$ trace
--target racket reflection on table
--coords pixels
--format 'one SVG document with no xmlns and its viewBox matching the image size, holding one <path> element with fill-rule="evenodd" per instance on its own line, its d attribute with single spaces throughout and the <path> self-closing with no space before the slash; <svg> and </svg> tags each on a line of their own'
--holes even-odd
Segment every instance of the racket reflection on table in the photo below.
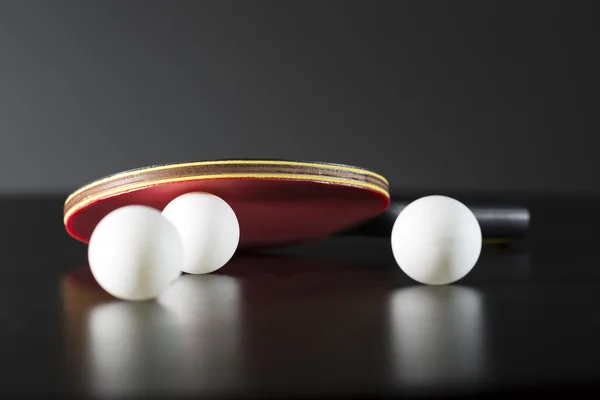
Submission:
<svg viewBox="0 0 600 400">
<path fill-rule="evenodd" d="M 170 395 L 184 396 L 188 394 L 214 396 L 291 394 L 340 393 L 369 393 L 383 387 L 395 387 L 410 390 L 433 384 L 441 386 L 474 382 L 485 376 L 488 360 L 484 351 L 486 338 L 483 296 L 477 289 L 461 286 L 436 287 L 414 286 L 395 288 L 393 271 L 322 260 L 287 257 L 237 257 L 217 275 L 185 275 L 155 301 L 140 303 L 120 301 L 109 296 L 95 283 L 88 268 L 75 269 L 63 278 L 61 289 L 64 310 L 65 382 L 79 394 L 91 394 L 95 397 Z M 348 364 L 348 354 L 352 354 L 353 363 Z"/>
</svg>

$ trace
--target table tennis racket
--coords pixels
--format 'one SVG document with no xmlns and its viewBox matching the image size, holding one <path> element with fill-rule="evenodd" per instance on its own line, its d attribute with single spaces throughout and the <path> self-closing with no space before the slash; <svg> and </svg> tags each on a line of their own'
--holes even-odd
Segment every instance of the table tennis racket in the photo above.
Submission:
<svg viewBox="0 0 600 400">
<path fill-rule="evenodd" d="M 133 204 L 150 206 L 161 211 L 172 199 L 189 192 L 209 192 L 224 199 L 235 211 L 240 225 L 240 249 L 273 247 L 323 239 L 330 236 L 342 234 L 361 234 L 369 236 L 389 235 L 390 222 L 408 202 L 405 198 L 396 203 L 391 202 L 388 182 L 383 176 L 367 169 L 345 165 L 317 162 L 239 159 L 191 162 L 160 165 L 131 170 L 104 177 L 79 188 L 66 199 L 64 206 L 64 222 L 67 232 L 77 240 L 88 243 L 93 230 L 103 217 L 115 209 Z M 515 224 L 510 212 L 495 212 L 493 222 L 481 216 L 491 209 L 484 207 L 478 218 L 485 240 L 513 240 L 525 234 L 527 224 Z"/>
</svg>

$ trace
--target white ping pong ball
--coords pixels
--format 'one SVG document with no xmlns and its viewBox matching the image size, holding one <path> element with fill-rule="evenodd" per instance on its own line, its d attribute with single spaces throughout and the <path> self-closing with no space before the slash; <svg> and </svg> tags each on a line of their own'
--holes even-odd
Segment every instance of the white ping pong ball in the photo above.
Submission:
<svg viewBox="0 0 600 400">
<path fill-rule="evenodd" d="M 423 284 L 432 285 L 443 285 L 450 284 L 459 280 L 468 274 L 476 264 L 480 256 L 482 247 L 482 235 L 480 226 L 473 212 L 461 202 L 449 197 L 436 195 L 419 198 L 406 206 L 399 214 L 393 226 L 391 240 L 393 255 L 400 268 L 411 278 Z"/>
<path fill-rule="evenodd" d="M 225 265 L 233 256 L 239 243 L 240 231 L 238 220 L 232 208 L 220 197 L 208 193 L 198 192 L 192 192 L 180 196 L 171 201 L 163 210 L 163 214 L 177 229 L 182 239 L 184 250 L 184 263 L 182 271 L 192 274 L 204 274 L 213 272 Z"/>
<path fill-rule="evenodd" d="M 130 205 L 112 211 L 101 220 L 95 228 L 89 241 L 88 256 L 91 272 L 100 286 L 110 294 L 122 300 L 142 301 L 153 299 L 165 290 L 174 280 L 180 276 L 183 263 L 183 244 L 175 227 L 156 209 L 139 205 Z"/>
</svg>

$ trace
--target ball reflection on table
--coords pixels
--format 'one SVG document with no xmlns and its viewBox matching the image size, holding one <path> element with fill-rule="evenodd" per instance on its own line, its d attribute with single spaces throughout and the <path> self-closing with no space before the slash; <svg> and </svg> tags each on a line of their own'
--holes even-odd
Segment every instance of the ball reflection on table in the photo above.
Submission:
<svg viewBox="0 0 600 400">
<path fill-rule="evenodd" d="M 439 287 L 431 286 L 415 286 L 401 289 L 391 295 L 389 306 L 390 329 L 391 365 L 394 378 L 404 386 L 434 387 L 442 384 L 446 387 L 454 385 L 471 384 L 483 378 L 486 368 L 484 312 L 482 296 L 477 289 L 453 285 Z"/>
<path fill-rule="evenodd" d="M 107 294 L 94 280 L 88 267 L 71 271 L 63 280 L 61 288 L 65 315 L 65 340 L 69 379 L 76 380 L 77 384 L 69 384 L 81 393 L 91 392 L 100 397 L 159 395 L 163 393 L 210 392 L 235 389 L 220 387 L 232 377 L 241 383 L 239 340 L 239 283 L 235 278 L 217 275 L 184 275 L 155 300 L 143 302 L 121 301 Z"/>
</svg>

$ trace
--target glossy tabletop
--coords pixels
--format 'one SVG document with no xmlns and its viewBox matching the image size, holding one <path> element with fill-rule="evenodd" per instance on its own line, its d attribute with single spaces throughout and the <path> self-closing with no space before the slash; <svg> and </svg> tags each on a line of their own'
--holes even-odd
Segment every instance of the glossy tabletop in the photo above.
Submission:
<svg viewBox="0 0 600 400">
<path fill-rule="evenodd" d="M 499 395 L 520 392 L 597 391 L 600 380 L 600 277 L 597 247 L 600 200 L 592 198 L 530 198 L 532 229 L 526 241 L 510 247 L 486 247 L 476 268 L 458 284 L 431 288 L 409 280 L 394 262 L 388 238 L 340 237 L 306 245 L 255 254 L 239 254 L 219 272 L 201 276 L 185 275 L 155 301 L 128 304 L 110 297 L 96 285 L 86 264 L 86 246 L 68 237 L 62 224 L 62 196 L 0 198 L 3 277 L 0 281 L 1 346 L 4 365 L 0 394 L 41 395 L 87 398 L 139 397 L 158 396 L 165 398 L 363 397 Z"/>
</svg>

